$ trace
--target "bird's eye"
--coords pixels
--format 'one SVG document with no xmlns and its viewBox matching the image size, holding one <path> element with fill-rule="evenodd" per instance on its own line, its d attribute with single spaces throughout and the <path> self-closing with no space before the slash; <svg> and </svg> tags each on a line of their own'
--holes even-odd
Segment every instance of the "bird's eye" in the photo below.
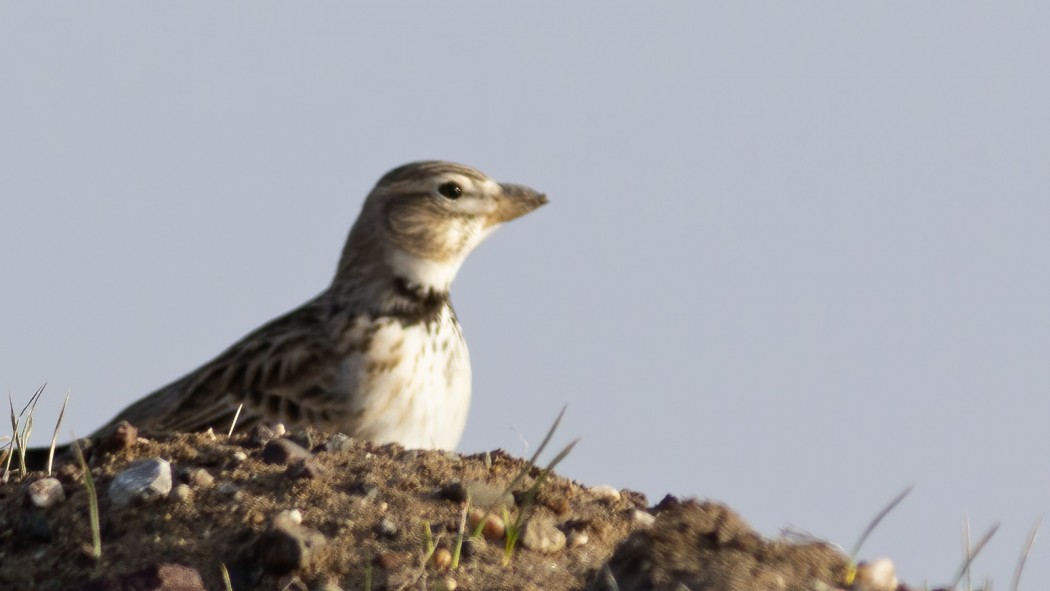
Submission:
<svg viewBox="0 0 1050 591">
<path fill-rule="evenodd" d="M 438 192 L 443 196 L 450 199 L 457 199 L 462 193 L 462 189 L 459 184 L 452 182 L 446 182 L 438 187 Z"/>
</svg>

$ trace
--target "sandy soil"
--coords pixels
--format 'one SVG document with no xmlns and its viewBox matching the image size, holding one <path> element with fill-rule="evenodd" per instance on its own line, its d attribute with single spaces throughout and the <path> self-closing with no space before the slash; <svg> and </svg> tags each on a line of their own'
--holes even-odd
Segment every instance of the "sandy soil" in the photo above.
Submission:
<svg viewBox="0 0 1050 591">
<path fill-rule="evenodd" d="M 90 446 L 86 453 L 98 494 L 101 540 L 101 557 L 92 558 L 89 497 L 78 462 L 63 458 L 49 481 L 44 473 L 14 474 L 0 488 L 0 589 L 224 589 L 223 568 L 227 569 L 233 589 L 544 589 L 614 589 L 773 590 L 880 589 L 853 579 L 848 558 L 826 543 L 769 540 L 756 533 L 733 511 L 722 504 L 666 498 L 654 505 L 638 492 L 586 486 L 554 474 L 542 482 L 531 502 L 528 493 L 541 470 L 501 451 L 467 456 L 443 452 L 406 450 L 313 431 L 275 437 L 265 431 L 231 437 L 208 434 L 179 435 L 159 440 L 139 438 L 132 429 Z M 508 555 L 503 517 L 514 523 L 524 511 L 522 535 Z M 458 565 L 452 562 L 460 531 L 466 531 Z M 481 521 L 481 535 L 469 535 Z M 517 474 L 527 474 L 511 488 Z"/>
</svg>

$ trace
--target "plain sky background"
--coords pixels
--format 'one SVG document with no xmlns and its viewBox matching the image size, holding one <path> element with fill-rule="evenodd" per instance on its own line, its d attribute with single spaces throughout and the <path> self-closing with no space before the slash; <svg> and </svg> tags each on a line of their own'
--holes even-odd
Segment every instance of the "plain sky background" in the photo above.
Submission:
<svg viewBox="0 0 1050 591">
<path fill-rule="evenodd" d="M 862 557 L 890 556 L 908 583 L 948 583 L 962 561 L 961 530 L 968 515 L 976 537 L 996 522 L 1003 525 L 973 568 L 1005 590 L 1029 529 L 1050 505 L 1050 5 L 1036 2 L 474 3 L 250 3 L 1 3 L 0 17 L 0 385 L 21 402 L 46 380 L 36 442 L 43 444 L 64 392 L 73 390 L 65 432 L 89 433 L 130 402 L 193 369 L 263 322 L 305 301 L 326 286 L 363 197 L 383 172 L 406 161 L 436 157 L 474 165 L 501 181 L 526 183 L 549 193 L 550 205 L 501 229 L 467 261 L 452 292 L 474 363 L 474 404 L 461 450 L 531 452 L 563 404 L 570 406 L 555 443 L 584 438 L 559 472 L 578 481 L 642 490 L 655 504 L 666 492 L 724 500 L 765 534 L 792 525 L 850 547 L 879 509 L 910 483 L 916 489 L 871 537 Z M 1050 539 L 1034 547 L 1021 589 L 1041 589 L 1050 578 Z"/>
</svg>

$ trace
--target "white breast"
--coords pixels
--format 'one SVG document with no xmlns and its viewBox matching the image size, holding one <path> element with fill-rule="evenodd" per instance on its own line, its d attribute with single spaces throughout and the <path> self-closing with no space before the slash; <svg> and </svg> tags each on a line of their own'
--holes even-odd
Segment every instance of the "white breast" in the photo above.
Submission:
<svg viewBox="0 0 1050 591">
<path fill-rule="evenodd" d="M 396 442 L 408 448 L 435 448 L 452 450 L 457 446 L 464 430 L 470 402 L 471 372 L 467 347 L 451 309 L 446 307 L 434 322 L 403 325 L 396 319 L 384 318 L 379 320 L 359 319 L 353 330 L 362 336 L 373 333 L 366 351 L 350 354 L 342 364 L 340 386 L 348 391 L 349 410 L 347 423 L 342 430 L 349 435 L 383 443 Z"/>
</svg>

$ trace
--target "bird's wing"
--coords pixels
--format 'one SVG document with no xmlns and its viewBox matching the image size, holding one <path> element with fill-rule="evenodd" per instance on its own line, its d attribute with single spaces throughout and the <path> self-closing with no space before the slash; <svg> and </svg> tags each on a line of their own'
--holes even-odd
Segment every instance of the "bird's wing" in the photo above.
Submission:
<svg viewBox="0 0 1050 591">
<path fill-rule="evenodd" d="M 310 302 L 302 307 L 272 321 L 237 342 L 213 360 L 190 374 L 129 406 L 95 435 L 107 433 L 118 421 L 125 420 L 148 433 L 191 432 L 212 428 L 218 431 L 228 431 L 239 406 L 238 431 L 261 421 L 323 426 L 332 422 L 332 416 L 339 407 L 334 388 L 337 382 L 340 360 L 326 326 L 323 306 Z M 342 392 L 344 400 L 348 393 Z"/>
</svg>

